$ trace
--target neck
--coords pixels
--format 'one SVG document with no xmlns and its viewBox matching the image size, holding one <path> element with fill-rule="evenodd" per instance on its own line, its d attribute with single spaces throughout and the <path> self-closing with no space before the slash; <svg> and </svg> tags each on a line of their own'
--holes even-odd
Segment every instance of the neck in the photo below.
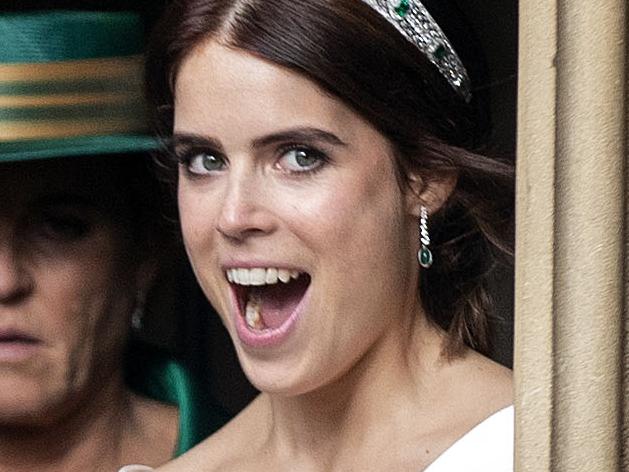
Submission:
<svg viewBox="0 0 629 472">
<path fill-rule="evenodd" d="M 115 469 L 118 465 L 125 427 L 125 417 L 129 418 L 130 404 L 130 395 L 124 385 L 121 373 L 87 395 L 84 401 L 76 405 L 59 420 L 45 426 L 16 426 L 0 425 L 0 472 L 16 472 L 29 471 L 52 472 L 88 470 L 94 471 Z"/>
<path fill-rule="evenodd" d="M 407 424 L 409 414 L 416 418 L 425 418 L 428 426 L 442 387 L 437 373 L 446 363 L 442 357 L 443 335 L 422 316 L 415 316 L 407 318 L 413 320 L 395 327 L 353 366 L 351 370 L 329 385 L 306 394 L 288 398 L 268 395 L 259 400 L 268 403 L 270 429 L 268 433 L 269 446 L 276 448 L 279 454 L 290 460 L 302 458 L 313 463 L 321 464 L 322 470 L 332 470 L 346 457 L 351 457 L 372 444 L 388 444 L 397 426 Z"/>
</svg>

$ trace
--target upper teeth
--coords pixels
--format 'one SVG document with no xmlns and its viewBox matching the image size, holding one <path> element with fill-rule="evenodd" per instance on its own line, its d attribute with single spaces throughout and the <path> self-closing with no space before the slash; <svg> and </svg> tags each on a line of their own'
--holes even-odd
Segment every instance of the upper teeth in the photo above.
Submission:
<svg viewBox="0 0 629 472">
<path fill-rule="evenodd" d="M 240 268 L 233 268 L 226 271 L 226 276 L 229 282 L 240 285 L 249 286 L 249 285 L 256 286 L 276 284 L 280 281 L 287 284 L 291 279 L 297 279 L 300 275 L 300 271 L 272 268 L 254 268 L 250 269 Z"/>
</svg>

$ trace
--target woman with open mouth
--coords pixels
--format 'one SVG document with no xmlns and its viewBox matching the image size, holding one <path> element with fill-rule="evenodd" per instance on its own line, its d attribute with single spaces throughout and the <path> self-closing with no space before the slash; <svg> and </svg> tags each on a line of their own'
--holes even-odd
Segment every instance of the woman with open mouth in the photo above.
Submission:
<svg viewBox="0 0 629 472">
<path fill-rule="evenodd" d="M 383 471 L 512 471 L 512 383 L 510 371 L 487 358 L 487 272 L 495 254 L 508 249 L 512 168 L 477 152 L 486 128 L 478 112 L 481 100 L 452 41 L 419 1 L 351 0 L 189 0 L 175 2 L 156 31 L 148 65 L 149 88 L 170 153 L 163 162 L 175 173 L 183 238 L 198 281 L 229 332 L 246 375 L 262 393 L 233 421 L 194 450 L 159 470 L 170 471 Z M 447 23 L 457 24 L 455 11 Z"/>
</svg>

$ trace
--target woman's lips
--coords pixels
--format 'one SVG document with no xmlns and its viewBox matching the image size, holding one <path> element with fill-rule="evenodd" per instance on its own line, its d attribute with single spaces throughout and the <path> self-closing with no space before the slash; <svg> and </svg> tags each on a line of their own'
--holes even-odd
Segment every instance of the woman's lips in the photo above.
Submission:
<svg viewBox="0 0 629 472">
<path fill-rule="evenodd" d="M 11 329 L 0 329 L 0 363 L 14 363 L 26 360 L 35 354 L 36 350 L 40 348 L 42 343 L 39 339 L 22 331 Z"/>
<path fill-rule="evenodd" d="M 279 345 L 285 341 L 291 334 L 294 330 L 306 307 L 309 293 L 309 288 L 305 295 L 283 324 L 277 328 L 271 329 L 257 330 L 251 329 L 238 309 L 234 310 L 234 316 L 237 333 L 242 343 L 250 347 L 259 348 L 267 348 Z M 238 306 L 238 300 L 233 300 L 234 306 Z"/>
<path fill-rule="evenodd" d="M 305 308 L 310 290 L 311 279 L 308 273 L 295 271 L 292 279 L 300 279 L 299 282 L 288 281 L 284 283 L 305 286 L 299 301 L 287 304 L 287 310 L 285 314 L 278 317 L 275 313 L 277 319 L 267 327 L 264 322 L 265 314 L 267 317 L 266 321 L 269 322 L 270 313 L 264 312 L 265 306 L 268 312 L 273 310 L 268 298 L 262 305 L 259 326 L 254 327 L 246 315 L 247 310 L 251 308 L 249 304 L 248 296 L 253 296 L 250 291 L 257 292 L 259 297 L 259 287 L 244 286 L 230 279 L 230 289 L 233 317 L 237 334 L 242 343 L 247 346 L 257 348 L 266 348 L 276 346 L 284 342 L 294 330 Z M 272 286 L 268 290 L 277 295 L 277 290 L 284 287 Z M 281 281 L 278 285 L 285 285 Z"/>
</svg>

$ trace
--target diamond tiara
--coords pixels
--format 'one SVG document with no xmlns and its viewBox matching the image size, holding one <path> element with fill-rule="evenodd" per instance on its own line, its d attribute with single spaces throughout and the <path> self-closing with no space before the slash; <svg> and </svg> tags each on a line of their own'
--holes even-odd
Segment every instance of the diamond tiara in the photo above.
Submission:
<svg viewBox="0 0 629 472">
<path fill-rule="evenodd" d="M 471 99 L 470 80 L 464 65 L 442 30 L 428 11 L 419 0 L 361 0 L 379 13 L 412 43 L 421 50 L 438 69 L 441 74 L 455 90 L 468 103 Z"/>
</svg>

